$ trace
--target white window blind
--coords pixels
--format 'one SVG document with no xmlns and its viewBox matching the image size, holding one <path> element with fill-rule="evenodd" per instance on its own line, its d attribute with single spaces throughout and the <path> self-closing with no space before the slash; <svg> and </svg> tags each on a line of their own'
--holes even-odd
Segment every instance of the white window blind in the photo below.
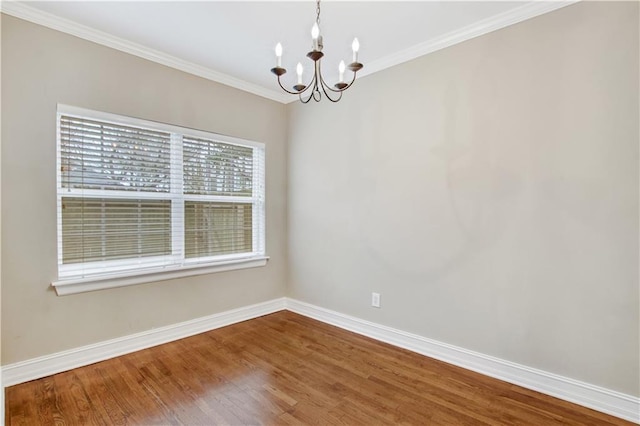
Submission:
<svg viewBox="0 0 640 426">
<path fill-rule="evenodd" d="M 254 183 L 253 177 L 255 166 L 252 148 L 240 146 L 230 146 L 210 140 L 185 137 L 183 141 L 183 157 L 185 204 L 185 253 L 187 258 L 196 258 L 231 253 L 242 253 L 251 252 L 253 245 L 253 224 L 252 203 L 246 198 L 252 196 Z"/>
<path fill-rule="evenodd" d="M 132 275 L 191 267 L 265 256 L 264 187 L 264 148 L 262 144 L 174 126 L 59 105 L 58 117 L 58 274 L 61 285 L 67 279 Z"/>
</svg>

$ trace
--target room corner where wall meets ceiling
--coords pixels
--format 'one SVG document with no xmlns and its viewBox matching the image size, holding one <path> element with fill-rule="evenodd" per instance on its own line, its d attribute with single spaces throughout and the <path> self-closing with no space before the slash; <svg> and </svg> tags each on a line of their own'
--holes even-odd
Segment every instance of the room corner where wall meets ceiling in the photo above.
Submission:
<svg viewBox="0 0 640 426">
<path fill-rule="evenodd" d="M 153 14 L 156 20 L 164 22 L 168 17 L 149 3 L 136 6 L 125 5 L 126 16 L 122 16 L 123 11 L 116 11 L 117 4 L 105 10 L 99 18 L 99 7 L 67 7 L 62 3 L 54 3 L 10 1 L 0 3 L 0 12 L 54 29 L 164 65 L 282 103 L 296 102 L 297 98 L 279 90 L 273 79 L 265 80 L 263 75 L 269 75 L 266 67 L 263 73 L 252 69 L 250 73 L 253 78 L 243 79 L 230 70 L 222 72 L 212 65 L 207 65 L 212 53 L 207 48 L 203 56 L 184 56 L 183 52 L 169 52 L 172 43 L 167 43 L 158 33 L 150 34 L 140 43 L 127 38 L 124 34 L 131 36 L 136 33 L 123 32 L 122 25 L 113 25 L 114 17 L 120 16 L 116 21 L 136 22 L 142 28 L 141 18 Z M 374 56 L 358 74 L 365 76 L 430 53 L 573 4 L 578 0 L 544 2 L 530 1 L 504 3 L 500 7 L 498 2 L 487 8 L 469 4 L 460 8 L 431 8 L 420 10 L 424 13 L 433 12 L 436 17 L 428 16 L 436 21 L 440 19 L 449 22 L 443 28 L 424 36 L 425 40 L 413 37 L 412 42 L 398 40 L 393 43 L 401 48 L 383 54 L 368 52 Z M 202 8 L 189 12 L 199 14 L 233 12 L 229 19 L 237 18 L 237 10 L 226 6 L 220 9 Z M 264 10 L 270 15 L 258 22 L 269 22 L 273 10 L 284 11 L 275 5 Z M 368 12 L 377 17 L 372 22 L 379 20 L 381 12 L 369 7 Z M 183 39 L 192 48 L 202 40 Z M 201 38 L 214 40 L 221 35 L 215 32 Z M 91 22 L 102 24 L 104 31 L 86 24 Z M 251 68 L 237 63 L 235 71 Z M 367 47 L 369 51 L 378 49 L 375 43 Z M 236 33 L 227 35 L 231 38 L 238 38 Z M 150 31 L 155 27 L 143 26 Z M 329 10 L 333 10 L 337 5 L 332 5 Z M 376 7 L 384 4 L 378 1 Z M 340 4 L 336 10 L 343 10 Z"/>
</svg>

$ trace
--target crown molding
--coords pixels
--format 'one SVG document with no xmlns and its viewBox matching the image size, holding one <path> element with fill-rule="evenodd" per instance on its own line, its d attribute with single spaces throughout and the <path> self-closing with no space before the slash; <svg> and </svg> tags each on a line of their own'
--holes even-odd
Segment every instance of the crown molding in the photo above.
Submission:
<svg viewBox="0 0 640 426">
<path fill-rule="evenodd" d="M 211 69 L 109 34 L 45 12 L 17 1 L 0 1 L 0 11 L 4 13 L 127 53 L 250 93 L 285 104 L 297 101 L 297 97 L 263 87 Z M 489 18 L 385 57 L 367 63 L 365 68 L 358 73 L 360 77 L 365 76 L 491 32 L 558 9 L 575 3 L 581 0 L 532 1 L 531 2 L 507 12 Z"/>
<path fill-rule="evenodd" d="M 553 0 L 549 1 L 537 1 L 529 3 L 514 9 L 474 23 L 466 27 L 456 30 L 406 49 L 371 62 L 367 63 L 365 68 L 359 72 L 360 76 L 368 75 L 414 59 L 471 39 L 509 26 L 561 8 L 576 3 L 581 0 Z"/>
<path fill-rule="evenodd" d="M 211 69 L 144 46 L 69 20 L 42 11 L 21 2 L 11 1 L 0 1 L 0 12 L 93 42 L 188 73 L 278 102 L 285 103 L 290 100 L 287 95 L 231 76 Z"/>
</svg>

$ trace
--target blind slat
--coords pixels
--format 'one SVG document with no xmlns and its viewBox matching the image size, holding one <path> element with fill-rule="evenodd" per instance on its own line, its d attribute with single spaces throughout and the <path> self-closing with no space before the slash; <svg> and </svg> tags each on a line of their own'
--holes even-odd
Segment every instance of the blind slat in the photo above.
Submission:
<svg viewBox="0 0 640 426">
<path fill-rule="evenodd" d="M 183 137 L 183 146 L 184 190 L 186 194 L 203 195 L 237 195 L 251 194 L 253 190 L 253 149 L 248 147 L 235 146 L 204 139 Z"/>
<path fill-rule="evenodd" d="M 89 259 L 105 261 L 129 257 L 144 257 L 171 254 L 171 201 L 167 200 L 91 199 L 72 197 L 62 197 L 62 233 L 63 263 L 85 262 Z"/>
<path fill-rule="evenodd" d="M 143 120 L 124 119 L 125 124 L 59 113 L 58 154 L 59 278 L 97 274 L 120 273 L 149 265 L 180 265 L 187 260 L 250 253 L 264 253 L 264 150 L 256 144 L 251 145 L 225 142 L 211 138 L 190 136 L 188 129 L 178 134 L 174 125 L 166 128 L 157 122 L 147 129 Z"/>
<path fill-rule="evenodd" d="M 63 187 L 92 189 L 151 190 L 168 193 L 170 186 L 171 165 L 170 134 L 128 126 L 123 126 L 87 119 L 73 118 L 62 115 L 60 122 L 61 182 Z"/>
</svg>

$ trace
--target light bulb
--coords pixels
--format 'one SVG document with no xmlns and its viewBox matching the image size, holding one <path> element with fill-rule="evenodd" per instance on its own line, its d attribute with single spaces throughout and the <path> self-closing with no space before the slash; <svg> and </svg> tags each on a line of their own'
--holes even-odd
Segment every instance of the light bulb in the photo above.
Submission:
<svg viewBox="0 0 640 426">
<path fill-rule="evenodd" d="M 276 47 L 275 48 L 275 52 L 277 59 L 277 67 L 281 67 L 281 61 L 283 49 L 281 43 L 277 43 Z"/>
<path fill-rule="evenodd" d="M 357 54 L 359 50 L 360 45 L 358 39 L 356 38 L 355 37 L 352 43 L 353 57 L 353 62 L 356 63 L 357 61 Z"/>
<path fill-rule="evenodd" d="M 341 61 L 339 64 L 339 82 L 344 82 L 344 78 L 345 64 L 343 60 L 341 60 Z"/>
<path fill-rule="evenodd" d="M 302 79 L 303 67 L 301 63 L 299 62 L 297 65 L 296 70 L 298 77 L 298 84 L 302 84 Z"/>
<path fill-rule="evenodd" d="M 311 30 L 312 40 L 312 47 L 314 50 L 318 50 L 318 40 L 320 31 L 319 28 L 317 21 L 313 26 Z"/>
</svg>

